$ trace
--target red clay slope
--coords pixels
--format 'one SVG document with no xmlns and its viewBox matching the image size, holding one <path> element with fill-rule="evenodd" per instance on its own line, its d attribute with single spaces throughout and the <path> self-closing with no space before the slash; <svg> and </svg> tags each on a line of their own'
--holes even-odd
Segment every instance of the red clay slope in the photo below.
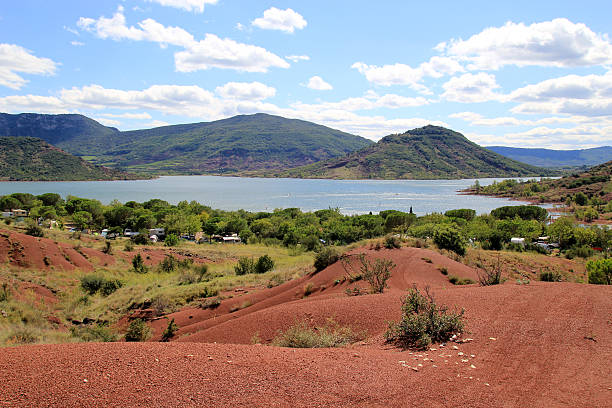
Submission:
<svg viewBox="0 0 612 408">
<path fill-rule="evenodd" d="M 344 349 L 297 350 L 258 345 L 205 344 L 201 343 L 75 344 L 18 347 L 0 350 L 0 406 L 23 407 L 177 407 L 213 406 L 218 407 L 408 407 L 412 406 L 429 407 L 456 406 L 473 407 L 604 407 L 612 406 L 612 301 L 612 288 L 573 284 L 535 283 L 527 286 L 507 285 L 486 288 L 472 287 L 436 291 L 440 302 L 465 307 L 471 342 L 419 353 L 400 350 L 377 341 Z M 389 307 L 374 307 L 398 302 L 398 293 L 352 298 L 344 306 L 364 305 L 353 311 L 364 320 L 376 320 L 381 327 L 391 316 L 384 314 Z"/>
</svg>

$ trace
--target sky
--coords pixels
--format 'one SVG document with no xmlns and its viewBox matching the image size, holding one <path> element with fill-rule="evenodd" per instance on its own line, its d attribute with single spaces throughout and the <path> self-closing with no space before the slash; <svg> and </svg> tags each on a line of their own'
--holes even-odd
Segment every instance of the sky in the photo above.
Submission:
<svg viewBox="0 0 612 408">
<path fill-rule="evenodd" d="M 488 1 L 337 0 L 279 1 L 257 0 L 19 0 L 0 4 L 0 112 L 81 113 L 106 125 L 125 130 L 216 120 L 236 115 L 262 112 L 311 121 L 374 140 L 429 124 L 444 126 L 460 132 L 477 144 L 571 149 L 612 145 L 612 1 Z"/>
</svg>

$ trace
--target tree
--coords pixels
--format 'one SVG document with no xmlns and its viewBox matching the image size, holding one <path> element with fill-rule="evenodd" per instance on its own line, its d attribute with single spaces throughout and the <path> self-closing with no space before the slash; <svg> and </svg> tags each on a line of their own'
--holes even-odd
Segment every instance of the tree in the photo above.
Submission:
<svg viewBox="0 0 612 408">
<path fill-rule="evenodd" d="M 439 248 L 443 249 L 447 249 L 453 251 L 462 256 L 465 255 L 466 248 L 465 246 L 465 242 L 458 229 L 451 225 L 437 225 L 434 229 L 433 234 L 433 238 L 434 242 Z"/>
<path fill-rule="evenodd" d="M 90 213 L 85 211 L 80 211 L 78 212 L 77 212 L 72 215 L 72 219 L 77 229 L 82 230 L 88 228 L 92 225 L 92 217 Z"/>
<path fill-rule="evenodd" d="M 202 224 L 199 216 L 178 211 L 176 211 L 166 215 L 164 219 L 164 225 L 166 233 L 172 233 L 177 235 L 186 234 L 192 235 L 201 230 Z"/>
</svg>

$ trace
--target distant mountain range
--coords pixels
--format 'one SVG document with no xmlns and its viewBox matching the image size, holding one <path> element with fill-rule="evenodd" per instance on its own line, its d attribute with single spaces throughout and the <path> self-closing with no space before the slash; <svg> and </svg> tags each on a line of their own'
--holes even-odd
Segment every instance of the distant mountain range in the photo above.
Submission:
<svg viewBox="0 0 612 408">
<path fill-rule="evenodd" d="M 488 150 L 468 140 L 461 134 L 445 128 L 431 126 L 385 137 L 376 143 L 364 138 L 305 121 L 264 114 L 242 115 L 216 121 L 177 125 L 123 132 L 81 115 L 49 115 L 30 113 L 14 115 L 0 113 L 0 136 L 23 137 L 37 137 L 69 153 L 79 156 L 90 163 L 146 175 L 179 174 L 208 174 L 318 178 L 389 179 L 435 179 L 450 178 L 551 176 L 559 173 L 513 160 L 512 151 L 525 150 L 533 154 L 523 160 L 530 162 L 535 153 L 530 149 L 512 149 L 505 152 L 510 158 L 497 154 L 495 146 Z M 586 150 L 576 154 L 593 162 L 606 155 L 611 147 Z M 58 169 L 47 168 L 45 179 L 70 177 Z M 540 155 L 567 154 L 537 148 Z M 105 170 L 109 178 L 130 177 L 118 172 L 112 174 Z M 33 141 L 28 141 L 29 149 L 34 147 Z M 36 177 L 33 170 L 27 177 Z"/>
<path fill-rule="evenodd" d="M 282 176 L 309 178 L 368 179 L 431 179 L 535 176 L 550 175 L 557 174 L 550 170 L 539 168 L 507 158 L 484 148 L 470 141 L 461 134 L 442 127 L 426 126 L 405 133 L 386 136 L 377 143 L 345 156 L 286 171 Z"/>
<path fill-rule="evenodd" d="M 137 176 L 112 169 L 91 164 L 78 157 L 74 156 L 59 149 L 38 138 L 26 137 L 0 137 L 0 180 L 33 181 L 90 180 L 135 179 Z"/>
<path fill-rule="evenodd" d="M 507 157 L 529 164 L 536 166 L 553 168 L 593 166 L 599 164 L 612 160 L 612 146 L 606 146 L 602 147 L 578 150 L 557 150 L 534 148 L 520 148 L 496 146 L 489 146 L 488 149 Z"/>
</svg>

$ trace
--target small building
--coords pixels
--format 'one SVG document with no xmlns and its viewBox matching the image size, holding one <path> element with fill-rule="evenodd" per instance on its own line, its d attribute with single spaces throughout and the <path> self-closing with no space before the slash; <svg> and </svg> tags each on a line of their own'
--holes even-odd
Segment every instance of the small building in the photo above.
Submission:
<svg viewBox="0 0 612 408">
<path fill-rule="evenodd" d="M 225 236 L 221 239 L 223 239 L 223 243 L 230 243 L 234 244 L 237 243 L 241 243 L 241 238 L 237 235 L 239 234 L 233 234 L 229 236 Z"/>
<path fill-rule="evenodd" d="M 513 244 L 517 244 L 523 246 L 525 245 L 525 238 L 513 237 L 510 242 Z"/>
</svg>

